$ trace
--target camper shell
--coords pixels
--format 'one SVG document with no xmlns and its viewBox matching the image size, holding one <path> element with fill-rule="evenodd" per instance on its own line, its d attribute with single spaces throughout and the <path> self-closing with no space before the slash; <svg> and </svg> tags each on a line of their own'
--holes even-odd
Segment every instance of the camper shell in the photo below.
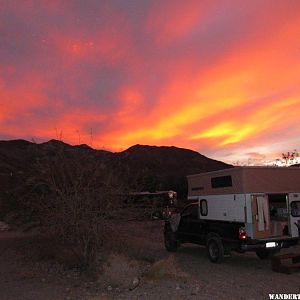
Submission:
<svg viewBox="0 0 300 300">
<path fill-rule="evenodd" d="M 234 250 L 241 252 L 252 250 L 261 258 L 265 258 L 281 248 L 298 244 L 300 231 L 300 168 L 296 167 L 285 168 L 281 167 L 235 167 L 233 168 L 187 176 L 188 184 L 188 200 L 189 204 L 186 210 L 195 211 L 193 216 L 189 216 L 183 211 L 177 230 L 173 236 L 174 241 L 178 244 L 188 242 L 209 246 L 209 242 L 212 236 L 214 247 L 215 254 L 221 251 L 225 253 Z M 216 262 L 219 258 L 214 258 L 208 253 L 211 260 Z M 166 222 L 165 233 L 168 233 L 168 226 Z"/>
</svg>

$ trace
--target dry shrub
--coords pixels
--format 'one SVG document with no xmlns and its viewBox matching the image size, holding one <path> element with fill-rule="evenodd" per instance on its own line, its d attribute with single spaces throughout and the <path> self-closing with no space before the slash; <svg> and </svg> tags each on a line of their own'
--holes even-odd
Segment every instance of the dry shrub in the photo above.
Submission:
<svg viewBox="0 0 300 300">
<path fill-rule="evenodd" d="M 115 212 L 117 208 L 118 196 L 121 185 L 116 173 L 108 162 L 96 163 L 95 159 L 91 157 L 88 158 L 80 153 L 69 153 L 62 149 L 50 157 L 48 156 L 41 159 L 36 167 L 35 175 L 29 182 L 32 191 L 31 196 L 28 200 L 46 236 L 54 236 L 63 248 L 59 260 L 66 260 L 69 265 L 68 257 L 73 256 L 80 266 L 84 269 L 96 269 L 97 255 L 100 248 L 102 247 L 106 234 L 109 230 L 107 222 Z"/>
<path fill-rule="evenodd" d="M 174 279 L 187 280 L 188 276 L 187 273 L 183 272 L 180 268 L 177 261 L 175 256 L 172 255 L 164 259 L 158 261 L 153 264 L 145 275 L 146 278 L 155 280 L 168 279 Z"/>
<path fill-rule="evenodd" d="M 129 288 L 132 284 L 133 279 L 137 277 L 138 279 L 142 273 L 142 265 L 138 261 L 130 259 L 124 255 L 120 254 L 116 254 L 114 253 L 109 256 L 106 263 L 103 266 L 103 273 L 102 275 L 107 284 L 116 287 L 120 287 Z"/>
</svg>

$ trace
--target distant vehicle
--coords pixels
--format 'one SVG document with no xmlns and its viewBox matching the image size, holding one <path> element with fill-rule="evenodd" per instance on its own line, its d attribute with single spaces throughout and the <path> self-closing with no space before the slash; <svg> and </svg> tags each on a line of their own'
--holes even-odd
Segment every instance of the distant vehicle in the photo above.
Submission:
<svg viewBox="0 0 300 300">
<path fill-rule="evenodd" d="M 229 254 L 233 250 L 238 252 L 255 251 L 258 257 L 262 259 L 266 258 L 283 248 L 298 244 L 300 237 L 300 168 L 260 167 L 239 167 L 224 170 L 188 176 L 188 184 L 189 188 L 188 197 L 190 203 L 179 213 L 166 220 L 164 232 L 165 246 L 168 251 L 176 251 L 178 246 L 183 243 L 193 243 L 206 246 L 209 259 L 215 263 L 221 262 L 225 254 Z"/>
<path fill-rule="evenodd" d="M 129 193 L 126 198 L 125 203 L 130 206 L 137 208 L 141 208 L 145 210 L 149 216 L 153 219 L 165 219 L 169 217 L 173 213 L 177 211 L 176 207 L 177 205 L 177 192 L 170 190 L 166 191 L 146 192 L 137 192 Z"/>
</svg>

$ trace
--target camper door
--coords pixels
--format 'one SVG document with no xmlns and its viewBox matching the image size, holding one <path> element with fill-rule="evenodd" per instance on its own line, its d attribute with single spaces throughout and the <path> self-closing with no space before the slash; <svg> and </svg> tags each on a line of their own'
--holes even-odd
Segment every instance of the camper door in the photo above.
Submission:
<svg viewBox="0 0 300 300">
<path fill-rule="evenodd" d="M 266 238 L 270 236 L 270 219 L 269 206 L 268 199 L 267 195 L 262 194 L 258 194 L 256 195 L 252 195 L 252 210 L 253 232 L 253 237 L 257 239 L 264 238 Z"/>
<path fill-rule="evenodd" d="M 300 194 L 298 193 L 290 193 L 288 198 L 289 198 L 290 225 L 290 230 L 292 238 L 293 237 L 300 237 Z"/>
</svg>

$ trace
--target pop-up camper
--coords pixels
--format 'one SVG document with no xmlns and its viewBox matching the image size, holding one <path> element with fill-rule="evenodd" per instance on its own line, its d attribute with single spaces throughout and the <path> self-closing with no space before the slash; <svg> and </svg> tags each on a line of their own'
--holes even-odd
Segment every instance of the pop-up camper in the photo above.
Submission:
<svg viewBox="0 0 300 300">
<path fill-rule="evenodd" d="M 242 252 L 250 250 L 255 251 L 260 258 L 265 258 L 281 248 L 298 244 L 300 231 L 300 168 L 260 167 L 238 167 L 188 176 L 188 199 L 190 203 L 181 213 L 180 220 L 176 229 L 170 234 L 171 228 L 167 223 L 165 229 L 165 236 L 166 248 L 172 251 L 181 243 L 192 242 L 207 246 L 209 258 L 215 262 L 220 261 L 226 251 L 236 250 Z"/>
</svg>

